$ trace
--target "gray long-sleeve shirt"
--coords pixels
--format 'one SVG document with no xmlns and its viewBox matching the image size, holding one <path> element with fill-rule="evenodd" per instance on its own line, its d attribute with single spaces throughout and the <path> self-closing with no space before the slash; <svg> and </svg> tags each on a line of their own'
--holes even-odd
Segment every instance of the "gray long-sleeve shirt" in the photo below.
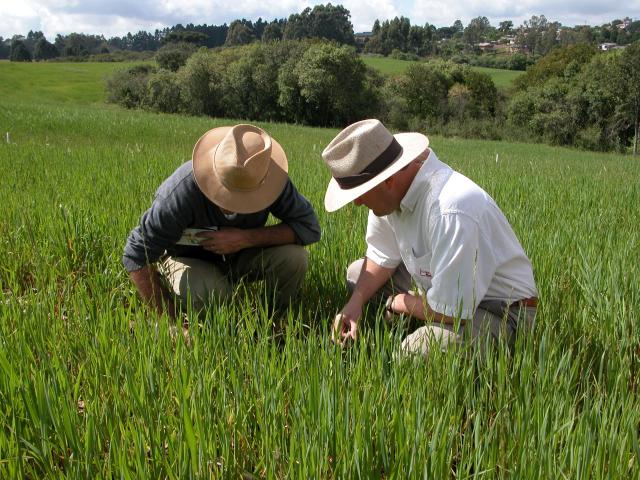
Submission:
<svg viewBox="0 0 640 480">
<path fill-rule="evenodd" d="M 176 245 L 185 228 L 232 227 L 246 229 L 258 228 L 265 225 L 270 214 L 290 226 L 295 233 L 297 242 L 303 246 L 316 242 L 320 239 L 320 227 L 312 206 L 308 200 L 298 192 L 289 179 L 283 191 L 274 203 L 266 209 L 252 214 L 238 214 L 229 218 L 201 192 L 194 180 L 192 162 L 188 161 L 181 166 L 163 182 L 156 192 L 152 205 L 141 217 L 140 224 L 132 230 L 126 242 L 122 259 L 124 266 L 129 273 L 159 260 L 162 255 L 194 257 L 214 261 L 219 260 L 220 256 L 196 246 Z"/>
</svg>

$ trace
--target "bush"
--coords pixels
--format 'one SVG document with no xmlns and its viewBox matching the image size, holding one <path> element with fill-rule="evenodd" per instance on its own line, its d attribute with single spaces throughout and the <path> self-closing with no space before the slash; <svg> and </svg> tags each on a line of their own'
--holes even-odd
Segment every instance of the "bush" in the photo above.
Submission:
<svg viewBox="0 0 640 480">
<path fill-rule="evenodd" d="M 151 110 L 168 113 L 177 113 L 180 109 L 180 90 L 175 73 L 167 70 L 162 70 L 151 75 L 148 80 L 144 105 Z"/>
<path fill-rule="evenodd" d="M 416 61 L 420 59 L 421 58 L 417 55 L 412 53 L 403 52 L 398 49 L 393 49 L 389 56 L 390 57 L 394 59 L 408 61 Z"/>
<path fill-rule="evenodd" d="M 178 43 L 169 43 L 160 48 L 156 53 L 155 58 L 160 68 L 175 72 L 181 67 L 185 65 L 188 58 L 198 49 L 193 43 L 180 42 Z"/>
<path fill-rule="evenodd" d="M 292 68 L 310 46 L 309 42 L 289 41 L 258 43 L 245 47 L 241 50 L 243 54 L 227 68 L 224 78 L 224 104 L 227 115 L 238 118 L 248 118 L 273 121 L 287 119 L 279 102 L 279 93 L 278 83 L 279 73 L 283 66 L 282 59 L 288 59 L 292 66 L 286 68 Z"/>
<path fill-rule="evenodd" d="M 447 97 L 450 86 L 454 83 L 450 77 L 434 66 L 425 64 L 415 64 L 410 66 L 392 87 L 392 91 L 404 99 L 407 106 L 409 115 L 425 119 L 442 119 L 447 106 Z"/>
<path fill-rule="evenodd" d="M 368 69 L 353 47 L 318 42 L 306 50 L 294 68 L 292 76 L 287 78 L 295 85 L 287 85 L 303 102 L 297 105 L 303 109 L 296 112 L 296 116 L 309 124 L 323 126 L 343 126 L 377 113 L 379 103 L 373 82 L 368 81 Z M 284 98 L 286 105 L 291 105 L 295 103 Z M 281 99 L 284 92 L 281 91 Z"/>
<path fill-rule="evenodd" d="M 517 78 L 514 83 L 514 87 L 519 90 L 524 90 L 529 87 L 534 86 L 542 86 L 548 79 L 556 77 L 562 77 L 568 64 L 573 61 L 582 66 L 590 62 L 591 58 L 598 52 L 594 46 L 585 44 L 575 44 L 567 47 L 556 49 L 549 54 L 543 57 L 532 66 L 528 68 L 526 73 Z"/>
<path fill-rule="evenodd" d="M 149 51 L 131 51 L 124 50 L 120 51 L 116 51 L 109 53 L 92 54 L 83 59 L 92 62 L 123 62 L 146 61 L 152 60 L 155 55 L 155 52 Z M 76 61 L 74 57 L 65 57 L 62 61 Z"/>
<path fill-rule="evenodd" d="M 222 85 L 222 76 L 229 62 L 225 62 L 225 58 L 229 56 L 217 51 L 202 49 L 193 54 L 187 61 L 184 67 L 178 71 L 178 80 L 181 90 L 181 100 L 186 112 L 196 115 L 225 116 L 221 105 L 223 96 Z"/>
<path fill-rule="evenodd" d="M 491 78 L 486 74 L 471 70 L 468 70 L 465 75 L 464 82 L 465 86 L 469 89 L 470 97 L 470 101 L 468 107 L 468 111 L 471 117 L 475 119 L 490 116 L 495 116 L 497 97 L 497 90 Z"/>
<path fill-rule="evenodd" d="M 508 106 L 507 117 L 510 127 L 522 127 L 529 128 L 530 121 L 535 111 L 534 99 L 537 94 L 537 90 L 530 91 L 518 92 L 513 96 Z"/>
<path fill-rule="evenodd" d="M 119 71 L 107 79 L 106 84 L 106 88 L 108 96 L 107 101 L 121 105 L 127 108 L 137 108 L 143 106 L 147 92 L 147 84 L 149 76 L 156 71 L 155 67 L 148 65 L 139 65 L 131 68 Z"/>
</svg>

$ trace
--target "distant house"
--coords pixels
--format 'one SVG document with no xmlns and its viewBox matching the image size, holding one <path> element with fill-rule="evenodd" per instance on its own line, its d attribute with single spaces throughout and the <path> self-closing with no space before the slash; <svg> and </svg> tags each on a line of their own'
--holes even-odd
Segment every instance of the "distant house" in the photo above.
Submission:
<svg viewBox="0 0 640 480">
<path fill-rule="evenodd" d="M 621 23 L 617 25 L 618 29 L 623 30 L 627 29 L 631 24 L 632 22 L 630 18 L 626 17 Z"/>
<path fill-rule="evenodd" d="M 612 43 L 608 42 L 606 43 L 602 43 L 599 45 L 599 49 L 602 51 L 607 51 L 615 49 L 617 46 L 617 44 L 616 43 Z"/>
<path fill-rule="evenodd" d="M 495 47 L 494 43 L 488 42 L 482 42 L 475 45 L 481 52 L 485 53 L 489 52 L 493 52 L 495 51 Z"/>
<path fill-rule="evenodd" d="M 360 32 L 354 34 L 355 43 L 360 45 L 364 45 L 372 36 L 372 32 Z"/>
</svg>

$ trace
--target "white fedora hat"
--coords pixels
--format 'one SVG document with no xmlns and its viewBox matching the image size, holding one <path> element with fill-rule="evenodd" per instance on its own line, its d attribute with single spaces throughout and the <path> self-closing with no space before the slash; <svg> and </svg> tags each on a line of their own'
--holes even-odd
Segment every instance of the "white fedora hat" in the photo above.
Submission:
<svg viewBox="0 0 640 480">
<path fill-rule="evenodd" d="M 332 177 L 325 195 L 325 209 L 330 212 L 334 211 L 356 199 L 402 169 L 428 148 L 429 140 L 425 135 L 418 133 L 403 133 L 392 135 L 378 119 L 370 119 L 357 122 L 347 127 L 337 135 L 325 149 L 322 154 L 323 159 L 331 171 Z"/>
</svg>

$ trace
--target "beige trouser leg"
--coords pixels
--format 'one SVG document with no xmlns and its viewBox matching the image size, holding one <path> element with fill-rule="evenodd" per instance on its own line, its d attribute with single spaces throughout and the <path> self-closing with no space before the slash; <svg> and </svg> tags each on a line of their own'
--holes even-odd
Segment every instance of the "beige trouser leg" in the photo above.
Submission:
<svg viewBox="0 0 640 480">
<path fill-rule="evenodd" d="M 268 298 L 274 298 L 276 307 L 280 309 L 287 308 L 298 292 L 308 268 L 308 251 L 301 246 L 292 244 L 273 247 L 247 249 L 240 252 L 234 260 L 232 267 L 232 276 L 234 281 L 241 278 L 246 278 L 250 281 L 264 279 Z"/>
<path fill-rule="evenodd" d="M 476 311 L 473 319 L 468 321 L 456 332 L 453 325 L 437 324 L 429 324 L 419 328 L 405 338 L 402 343 L 400 351 L 401 356 L 409 354 L 415 354 L 427 356 L 431 348 L 436 348 L 442 351 L 446 350 L 449 346 L 469 342 L 479 349 L 482 355 L 486 354 L 486 349 L 500 340 L 505 340 L 510 349 L 514 345 L 517 331 L 530 331 L 533 327 L 535 322 L 536 308 L 514 305 L 504 314 L 504 309 L 499 302 L 482 302 L 480 307 Z"/>
<path fill-rule="evenodd" d="M 186 309 L 189 299 L 193 307 L 198 310 L 208 306 L 213 300 L 224 300 L 232 294 L 232 286 L 224 273 L 212 263 L 204 260 L 187 257 L 169 257 L 159 264 L 159 271 L 164 275 L 181 305 Z"/>
<path fill-rule="evenodd" d="M 286 308 L 297 293 L 308 268 L 308 251 L 299 245 L 284 245 L 267 248 L 255 248 L 243 250 L 230 257 L 227 272 L 212 263 L 204 260 L 185 257 L 168 258 L 161 263 L 159 270 L 166 278 L 182 305 L 186 306 L 189 298 L 194 308 L 201 309 L 209 306 L 212 302 L 227 299 L 233 292 L 233 285 L 244 278 L 250 281 L 265 280 L 268 298 L 275 298 L 277 308 Z"/>
</svg>

